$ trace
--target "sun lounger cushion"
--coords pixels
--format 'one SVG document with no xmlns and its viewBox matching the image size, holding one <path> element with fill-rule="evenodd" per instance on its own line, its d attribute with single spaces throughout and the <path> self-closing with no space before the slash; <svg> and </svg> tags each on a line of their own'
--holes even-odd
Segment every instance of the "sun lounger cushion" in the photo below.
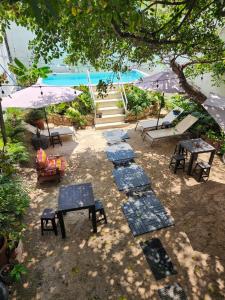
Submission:
<svg viewBox="0 0 225 300">
<path fill-rule="evenodd" d="M 47 156 L 46 152 L 42 149 L 40 148 L 37 152 L 37 162 L 40 168 L 45 168 L 47 165 Z"/>
<path fill-rule="evenodd" d="M 52 157 L 48 157 L 46 153 L 43 149 L 41 149 L 37 151 L 37 162 L 39 173 L 42 176 L 50 176 L 54 175 L 58 172 L 62 175 L 64 174 L 66 165 L 63 157 L 58 157 L 56 156 Z"/>
<path fill-rule="evenodd" d="M 177 107 L 170 111 L 164 118 L 160 118 L 158 121 L 158 125 L 157 123 L 157 119 L 150 119 L 137 122 L 139 123 L 136 125 L 142 127 L 143 130 L 149 129 L 157 126 L 157 124 L 159 128 L 160 127 L 162 126 L 164 122 L 168 122 L 172 123 L 174 120 L 178 118 L 178 116 L 182 114 L 183 110 L 182 108 L 178 107 Z"/>
<path fill-rule="evenodd" d="M 61 157 L 59 158 L 50 158 L 52 159 L 48 158 L 47 161 L 47 168 L 52 169 L 57 169 L 61 172 L 59 173 L 64 173 L 65 169 L 65 160 Z"/>
</svg>

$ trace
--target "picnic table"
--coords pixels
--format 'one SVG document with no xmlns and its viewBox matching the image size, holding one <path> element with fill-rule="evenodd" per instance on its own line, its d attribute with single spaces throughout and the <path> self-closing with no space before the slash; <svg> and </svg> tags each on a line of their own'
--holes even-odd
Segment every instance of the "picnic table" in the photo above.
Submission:
<svg viewBox="0 0 225 300">
<path fill-rule="evenodd" d="M 69 185 L 61 187 L 59 191 L 58 204 L 58 208 L 57 215 L 58 213 L 59 222 L 61 230 L 62 238 L 66 238 L 66 234 L 63 216 L 66 213 L 71 211 L 75 211 L 85 209 L 90 209 L 92 213 L 92 220 L 93 232 L 97 233 L 97 225 L 96 218 L 95 205 L 93 191 L 91 183 L 83 183 L 85 184 L 81 184 Z"/>
<path fill-rule="evenodd" d="M 196 138 L 198 139 L 191 139 L 180 141 L 178 145 L 179 145 L 179 153 L 183 152 L 182 151 L 182 149 L 186 150 L 191 154 L 187 172 L 188 175 L 191 175 L 194 161 L 197 160 L 198 155 L 202 153 L 211 153 L 208 161 L 209 165 L 213 165 L 212 164 L 216 150 L 213 146 L 206 142 L 202 139 L 200 138 Z"/>
</svg>

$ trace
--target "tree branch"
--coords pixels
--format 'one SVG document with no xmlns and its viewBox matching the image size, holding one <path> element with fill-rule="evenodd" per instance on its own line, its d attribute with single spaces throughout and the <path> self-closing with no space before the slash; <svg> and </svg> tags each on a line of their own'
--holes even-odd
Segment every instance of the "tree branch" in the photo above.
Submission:
<svg viewBox="0 0 225 300">
<path fill-rule="evenodd" d="M 174 32 L 178 32 L 180 28 L 181 28 L 184 23 L 188 18 L 190 16 L 191 12 L 193 9 L 195 5 L 195 0 L 194 1 L 192 0 L 192 2 L 191 2 L 188 10 L 186 14 L 181 22 L 178 26 L 173 32 L 174 34 Z"/>
<path fill-rule="evenodd" d="M 189 2 L 189 0 L 180 1 L 176 1 L 172 2 L 164 0 L 166 1 L 164 1 L 157 0 L 155 1 L 151 4 L 148 6 L 151 6 L 159 4 L 166 5 L 170 5 L 174 6 L 177 5 L 181 5 L 185 4 Z"/>
<path fill-rule="evenodd" d="M 177 75 L 180 81 L 180 83 L 185 92 L 193 99 L 196 103 L 201 104 L 205 101 L 207 97 L 199 90 L 190 84 L 187 80 L 183 71 L 182 66 L 178 64 L 175 60 L 176 59 L 172 59 L 170 62 L 170 67 L 171 67 L 173 72 Z"/>
<path fill-rule="evenodd" d="M 181 68 L 182 70 L 191 65 L 200 64 L 208 64 L 218 62 L 224 59 L 222 57 L 221 60 L 197 60 L 189 62 L 185 64 L 181 65 Z"/>
<path fill-rule="evenodd" d="M 117 24 L 116 25 L 115 21 L 112 21 L 111 23 L 114 31 L 119 37 L 124 38 L 128 38 L 150 45 L 148 46 L 153 46 L 153 45 L 157 46 L 164 45 L 173 45 L 178 43 L 180 41 L 173 40 L 175 41 L 170 40 L 166 40 L 152 39 L 145 36 L 138 36 L 132 33 L 125 31 L 121 31 L 121 30 Z"/>
</svg>

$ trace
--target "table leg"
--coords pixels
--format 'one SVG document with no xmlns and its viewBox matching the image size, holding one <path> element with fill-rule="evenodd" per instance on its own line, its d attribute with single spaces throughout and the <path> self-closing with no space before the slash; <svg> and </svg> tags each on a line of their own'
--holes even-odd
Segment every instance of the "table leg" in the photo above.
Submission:
<svg viewBox="0 0 225 300">
<path fill-rule="evenodd" d="M 182 154 L 183 153 L 183 149 L 185 149 L 180 145 L 182 144 L 178 144 L 178 154 Z M 176 153 L 176 149 L 175 147 L 175 151 Z"/>
<path fill-rule="evenodd" d="M 92 220 L 93 232 L 96 233 L 97 233 L 97 227 L 96 214 L 95 207 L 94 205 L 91 209 L 92 213 Z"/>
<path fill-rule="evenodd" d="M 191 154 L 190 159 L 187 172 L 188 175 L 191 175 L 194 161 L 195 161 L 197 157 L 196 158 L 196 154 L 192 153 Z"/>
<path fill-rule="evenodd" d="M 61 211 L 57 213 L 59 221 L 61 232 L 61 233 L 63 240 L 66 236 L 65 227 L 63 217 L 63 211 L 62 213 Z"/>
<path fill-rule="evenodd" d="M 209 165 L 211 166 L 213 161 L 216 150 L 214 150 L 213 152 L 212 150 L 209 160 Z"/>
</svg>

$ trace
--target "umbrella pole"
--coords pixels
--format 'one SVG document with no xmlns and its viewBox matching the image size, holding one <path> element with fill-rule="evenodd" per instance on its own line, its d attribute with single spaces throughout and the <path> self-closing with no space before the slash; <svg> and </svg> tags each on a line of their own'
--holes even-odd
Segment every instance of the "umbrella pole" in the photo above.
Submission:
<svg viewBox="0 0 225 300">
<path fill-rule="evenodd" d="M 2 136 L 4 147 L 5 147 L 7 142 L 7 138 L 6 134 L 5 125 L 3 117 L 2 105 L 1 104 L 2 98 L 0 98 L 0 125 Z"/>
<path fill-rule="evenodd" d="M 44 112 L 47 126 L 48 133 L 49 135 L 49 140 L 51 136 L 50 133 L 48 122 L 47 114 L 45 109 L 44 107 Z"/>
<path fill-rule="evenodd" d="M 163 105 L 163 101 L 161 97 L 160 104 L 160 108 L 159 109 L 157 121 L 156 130 L 158 129 L 158 125 L 160 117 L 161 110 Z M 164 92 L 163 95 L 164 97 Z"/>
</svg>

